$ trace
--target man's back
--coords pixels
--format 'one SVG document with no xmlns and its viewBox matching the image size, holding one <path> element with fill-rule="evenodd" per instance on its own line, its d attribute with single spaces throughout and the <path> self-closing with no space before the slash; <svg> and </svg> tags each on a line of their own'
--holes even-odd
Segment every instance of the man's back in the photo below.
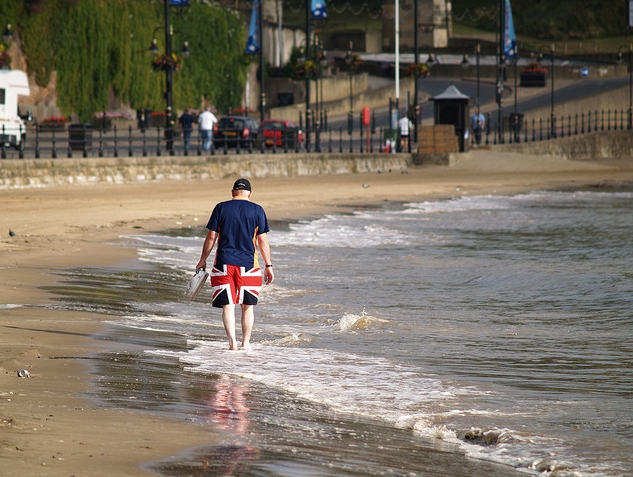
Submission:
<svg viewBox="0 0 633 477">
<path fill-rule="evenodd" d="M 246 267 L 248 269 L 259 266 L 255 243 L 258 234 L 266 233 L 270 230 L 263 208 L 257 204 L 246 200 L 234 199 L 217 204 L 207 225 L 208 229 L 217 232 L 219 237 L 216 259 L 216 266 L 227 264 Z"/>
<path fill-rule="evenodd" d="M 202 129 L 209 130 L 213 129 L 214 123 L 216 123 L 217 119 L 214 114 L 209 111 L 205 111 L 200 114 L 199 119 L 199 124 Z"/>
</svg>

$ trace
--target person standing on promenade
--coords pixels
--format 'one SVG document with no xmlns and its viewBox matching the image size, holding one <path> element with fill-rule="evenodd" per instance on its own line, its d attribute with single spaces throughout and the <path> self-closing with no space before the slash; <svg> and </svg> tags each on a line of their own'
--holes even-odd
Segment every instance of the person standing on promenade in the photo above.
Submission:
<svg viewBox="0 0 633 477">
<path fill-rule="evenodd" d="M 179 118 L 179 122 L 183 134 L 185 151 L 188 151 L 190 147 L 190 142 L 192 131 L 194 119 L 190 112 L 188 107 L 184 112 Z"/>
<path fill-rule="evenodd" d="M 410 132 L 413 127 L 412 123 L 405 113 L 398 122 L 399 133 L 400 139 L 400 152 L 410 152 L 409 147 L 409 140 Z"/>
<path fill-rule="evenodd" d="M 482 134 L 485 128 L 485 121 L 486 123 L 485 116 L 479 111 L 478 107 L 475 112 L 471 117 L 471 125 L 473 132 L 475 144 L 481 144 Z"/>
<path fill-rule="evenodd" d="M 203 141 L 202 149 L 206 151 L 210 150 L 212 146 L 213 136 L 213 130 L 214 126 L 218 121 L 215 115 L 211 112 L 209 107 L 207 106 L 204 110 L 199 116 L 198 121 L 200 129 L 201 137 L 202 143 Z"/>
<path fill-rule="evenodd" d="M 254 320 L 254 307 L 257 303 L 262 283 L 262 271 L 259 266 L 258 248 L 264 263 L 263 284 L 271 284 L 274 279 L 269 242 L 267 236 L 269 227 L 264 209 L 259 205 L 250 201 L 252 191 L 250 182 L 246 179 L 242 178 L 234 182 L 231 200 L 218 203 L 214 208 L 207 225 L 208 232 L 204 242 L 200 259 L 195 270 L 206 269 L 207 259 L 217 242 L 217 248 L 211 274 L 212 296 L 212 307 L 222 308 L 222 319 L 229 342 L 229 350 L 238 350 L 235 327 L 235 306 L 239 304 L 241 308 L 242 349 L 248 349 Z"/>
</svg>

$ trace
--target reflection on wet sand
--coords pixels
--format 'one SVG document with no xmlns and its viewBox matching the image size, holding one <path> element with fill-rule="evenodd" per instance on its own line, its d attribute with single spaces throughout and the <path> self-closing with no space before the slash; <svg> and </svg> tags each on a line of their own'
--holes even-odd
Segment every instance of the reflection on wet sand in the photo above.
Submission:
<svg viewBox="0 0 633 477">
<path fill-rule="evenodd" d="M 208 420 L 221 429 L 240 435 L 246 435 L 249 425 L 249 421 L 248 414 L 250 410 L 247 406 L 245 397 L 246 385 L 234 383 L 229 375 L 220 375 L 215 383 L 215 393 L 209 402 L 210 414 Z"/>
<path fill-rule="evenodd" d="M 227 375 L 219 375 L 214 382 L 211 396 L 205 401 L 209 411 L 207 418 L 208 422 L 217 430 L 227 431 L 227 443 L 197 449 L 191 452 L 188 458 L 161 464 L 151 469 L 162 474 L 176 477 L 185 476 L 232 476 L 241 475 L 248 467 L 250 462 L 260 457 L 260 450 L 245 443 L 245 439 L 238 436 L 247 436 L 250 423 L 249 416 L 250 409 L 247 405 L 248 386 Z"/>
</svg>

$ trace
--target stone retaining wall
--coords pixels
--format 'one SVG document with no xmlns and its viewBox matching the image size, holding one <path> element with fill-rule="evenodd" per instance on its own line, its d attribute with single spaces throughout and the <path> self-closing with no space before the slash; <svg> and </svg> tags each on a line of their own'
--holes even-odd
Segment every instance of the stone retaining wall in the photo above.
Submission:
<svg viewBox="0 0 633 477">
<path fill-rule="evenodd" d="M 542 141 L 501 145 L 494 146 L 496 150 L 525 154 L 558 156 L 569 160 L 584 161 L 614 159 L 626 159 L 633 158 L 633 131 L 622 130 L 624 131 L 605 131 Z"/>
<path fill-rule="evenodd" d="M 241 176 L 257 178 L 268 176 L 296 176 L 405 170 L 412 165 L 411 154 L 322 154 L 313 153 L 309 154 L 270 154 L 206 156 L 133 157 L 123 158 L 20 159 L 0 160 L 0 188 L 37 187 L 70 184 L 116 183 L 143 182 L 167 180 L 202 180 Z"/>
</svg>

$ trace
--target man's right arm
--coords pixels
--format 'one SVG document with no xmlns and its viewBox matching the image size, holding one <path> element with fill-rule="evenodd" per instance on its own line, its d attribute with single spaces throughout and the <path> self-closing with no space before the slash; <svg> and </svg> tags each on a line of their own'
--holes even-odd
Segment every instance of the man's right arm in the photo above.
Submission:
<svg viewBox="0 0 633 477">
<path fill-rule="evenodd" d="M 207 265 L 207 259 L 211 252 L 214 246 L 217 239 L 217 232 L 209 230 L 206 237 L 204 242 L 200 259 L 196 266 L 196 270 L 199 270 L 201 268 L 206 269 Z"/>
</svg>

